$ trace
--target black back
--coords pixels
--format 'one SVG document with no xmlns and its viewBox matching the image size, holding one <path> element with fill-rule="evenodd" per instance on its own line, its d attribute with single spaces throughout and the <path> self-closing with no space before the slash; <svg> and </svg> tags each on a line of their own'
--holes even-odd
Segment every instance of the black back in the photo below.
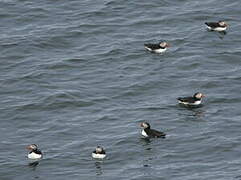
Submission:
<svg viewBox="0 0 241 180">
<path fill-rule="evenodd" d="M 205 22 L 206 25 L 212 28 L 222 27 L 226 27 L 224 26 L 226 25 L 222 26 L 217 22 Z"/>
<path fill-rule="evenodd" d="M 182 102 L 194 103 L 195 101 L 200 100 L 194 97 L 178 97 L 177 99 Z"/>
<path fill-rule="evenodd" d="M 149 137 L 156 138 L 165 138 L 166 134 L 162 132 L 152 129 L 148 128 L 144 129 L 144 130 Z"/>
<path fill-rule="evenodd" d="M 153 50 L 157 49 L 161 49 L 159 48 L 164 49 L 166 48 L 164 47 L 162 47 L 158 44 L 145 44 L 143 45 Z"/>
<path fill-rule="evenodd" d="M 102 151 L 97 153 L 96 151 L 97 150 L 93 151 L 93 153 L 98 154 L 106 154 L 104 150 L 102 150 Z"/>
<path fill-rule="evenodd" d="M 30 153 L 34 152 L 36 154 L 40 154 L 41 156 L 42 152 L 38 149 L 36 149 L 29 152 Z"/>
</svg>

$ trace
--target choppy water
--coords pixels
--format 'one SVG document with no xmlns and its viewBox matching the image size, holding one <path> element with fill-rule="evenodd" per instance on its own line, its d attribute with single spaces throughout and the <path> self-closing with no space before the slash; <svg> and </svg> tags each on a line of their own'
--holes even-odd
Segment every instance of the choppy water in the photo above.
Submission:
<svg viewBox="0 0 241 180">
<path fill-rule="evenodd" d="M 148 1 L 104 0 L 96 1 L 86 0 L 52 1 L 0 0 L 0 80 L 1 84 L 0 93 L 1 102 L 0 113 L 0 180 L 25 180 L 37 179 L 41 180 L 92 179 L 102 179 L 109 180 L 118 179 L 145 180 L 149 179 L 178 180 L 218 180 L 241 179 L 241 123 L 241 97 L 240 93 L 241 75 L 241 32 L 241 6 L 239 1 L 233 0 L 220 1 L 216 0 L 196 1 L 183 0 L 165 1 L 154 0 Z M 176 105 L 176 97 L 190 95 L 199 90 L 206 95 L 202 108 L 188 109 Z M 149 121 L 155 129 L 162 130 L 168 134 L 167 139 L 156 139 L 149 142 L 140 138 L 139 122 Z M 44 159 L 36 166 L 29 166 L 25 146 L 31 143 L 37 143 L 44 153 Z M 172 46 L 164 55 L 151 54 L 144 50 L 143 44 L 157 42 L 161 40 L 167 40 Z M 204 21 L 226 20 L 230 26 L 227 35 L 206 31 Z M 108 158 L 100 163 L 91 159 L 90 155 L 97 144 L 106 147 Z"/>
</svg>

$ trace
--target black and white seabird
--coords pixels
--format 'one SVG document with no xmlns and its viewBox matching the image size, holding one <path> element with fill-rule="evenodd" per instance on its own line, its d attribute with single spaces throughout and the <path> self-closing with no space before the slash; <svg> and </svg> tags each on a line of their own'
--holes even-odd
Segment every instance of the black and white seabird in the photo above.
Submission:
<svg viewBox="0 0 241 180">
<path fill-rule="evenodd" d="M 205 22 L 206 25 L 209 30 L 221 32 L 226 30 L 228 26 L 229 25 L 225 22 L 223 21 L 220 21 L 216 22 Z"/>
<path fill-rule="evenodd" d="M 106 152 L 105 151 L 102 147 L 98 146 L 96 148 L 92 153 L 92 157 L 98 159 L 104 159 L 106 156 Z"/>
<path fill-rule="evenodd" d="M 191 97 L 178 97 L 177 99 L 180 104 L 188 105 L 191 106 L 195 106 L 200 105 L 203 97 L 205 97 L 202 93 L 198 92 L 196 93 Z"/>
<path fill-rule="evenodd" d="M 141 132 L 142 136 L 150 138 L 165 138 L 166 134 L 162 132 L 152 129 L 151 130 L 150 124 L 146 122 L 142 122 L 140 126 L 144 128 L 143 129 Z"/>
<path fill-rule="evenodd" d="M 146 49 L 151 52 L 158 53 L 162 53 L 166 51 L 168 46 L 169 47 L 171 46 L 166 42 L 161 42 L 158 44 L 144 44 L 145 49 Z"/>
<path fill-rule="evenodd" d="M 36 144 L 30 144 L 32 145 L 28 145 L 27 148 L 27 149 L 31 151 L 28 153 L 28 158 L 31 159 L 38 159 L 42 158 L 43 154 L 42 153 L 38 148 Z"/>
</svg>

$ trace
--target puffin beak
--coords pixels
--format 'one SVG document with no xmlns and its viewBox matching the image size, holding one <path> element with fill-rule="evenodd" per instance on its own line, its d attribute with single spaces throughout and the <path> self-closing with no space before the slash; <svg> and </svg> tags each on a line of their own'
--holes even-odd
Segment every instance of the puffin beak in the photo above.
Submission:
<svg viewBox="0 0 241 180">
<path fill-rule="evenodd" d="M 32 150 L 32 147 L 31 149 L 30 145 L 25 148 L 28 150 Z"/>
<path fill-rule="evenodd" d="M 202 94 L 202 98 L 207 96 L 203 95 Z"/>
<path fill-rule="evenodd" d="M 170 47 L 170 44 L 167 43 L 166 47 Z"/>
<path fill-rule="evenodd" d="M 141 122 L 140 127 L 143 127 L 143 123 L 142 124 Z"/>
</svg>

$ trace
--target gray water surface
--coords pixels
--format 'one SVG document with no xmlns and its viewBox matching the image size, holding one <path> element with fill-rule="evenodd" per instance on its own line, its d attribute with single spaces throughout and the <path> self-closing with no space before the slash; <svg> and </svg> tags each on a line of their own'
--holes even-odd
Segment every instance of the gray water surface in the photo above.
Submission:
<svg viewBox="0 0 241 180">
<path fill-rule="evenodd" d="M 0 80 L 1 84 L 0 93 L 1 102 L 0 113 L 0 180 L 33 180 L 99 179 L 110 180 L 116 179 L 145 180 L 218 180 L 241 179 L 241 113 L 240 109 L 241 105 L 240 85 L 241 81 L 241 32 L 241 6 L 239 1 L 233 0 L 217 1 L 219 0 L 191 1 L 185 0 L 161 1 L 157 0 L 145 1 L 108 0 L 96 1 L 86 0 L 52 1 L 0 0 Z M 176 97 L 191 95 L 198 90 L 206 95 L 201 108 L 189 109 L 177 105 Z M 141 138 L 139 123 L 147 120 L 155 129 L 163 131 L 168 135 L 166 139 L 155 139 L 148 141 Z M 44 154 L 44 158 L 37 164 L 30 165 L 25 146 L 32 143 L 37 143 Z M 208 32 L 205 28 L 204 21 L 226 20 L 230 26 L 226 35 L 215 32 Z M 143 43 L 156 43 L 161 40 L 167 40 L 171 45 L 164 55 L 149 53 L 144 48 Z M 108 157 L 103 161 L 96 161 L 91 158 L 91 153 L 98 144 L 104 146 Z"/>
</svg>

